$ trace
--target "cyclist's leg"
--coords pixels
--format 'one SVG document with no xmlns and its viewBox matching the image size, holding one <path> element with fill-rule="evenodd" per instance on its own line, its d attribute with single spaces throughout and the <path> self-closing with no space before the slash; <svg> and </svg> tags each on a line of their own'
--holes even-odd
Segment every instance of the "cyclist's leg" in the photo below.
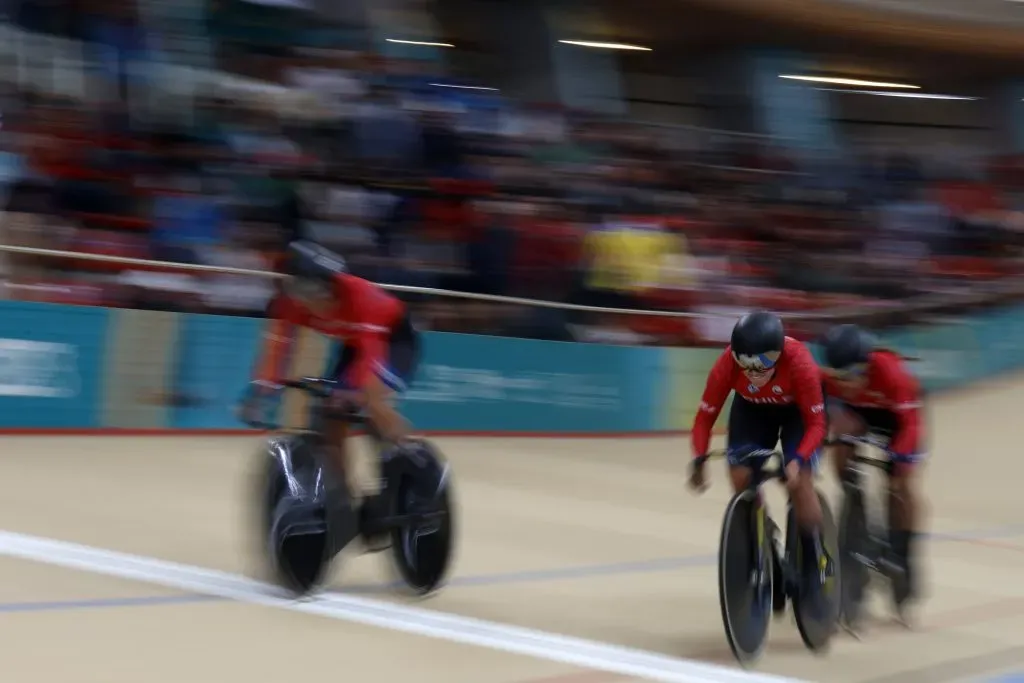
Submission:
<svg viewBox="0 0 1024 683">
<path fill-rule="evenodd" d="M 908 590 L 907 598 L 915 598 L 917 593 L 916 577 L 917 557 L 916 549 L 921 520 L 921 498 L 919 488 L 919 465 L 923 458 L 922 453 L 911 457 L 895 459 L 890 480 L 890 545 L 893 558 L 900 568 L 905 572 Z"/>
<path fill-rule="evenodd" d="M 422 352 L 421 334 L 414 324 L 411 316 L 407 313 L 393 330 L 389 339 L 387 365 L 379 370 L 381 377 L 398 393 L 404 392 L 412 382 L 418 369 Z"/>
<path fill-rule="evenodd" d="M 378 389 L 386 393 L 396 420 L 404 420 L 393 407 L 391 399 L 405 392 L 412 381 L 418 368 L 421 354 L 421 339 L 420 334 L 413 324 L 410 316 L 407 313 L 393 329 L 388 339 L 386 357 L 373 368 Z"/>
<path fill-rule="evenodd" d="M 920 511 L 921 507 L 918 470 L 920 464 L 926 457 L 919 453 L 912 456 L 894 458 L 892 476 L 890 482 L 890 489 L 892 509 L 892 520 L 893 528 L 912 534 L 919 528 L 921 515 Z"/>
<path fill-rule="evenodd" d="M 356 493 L 352 490 L 350 474 L 349 455 L 347 446 L 350 427 L 347 421 L 336 419 L 327 421 L 325 425 L 325 440 L 329 445 L 332 463 L 351 494 Z M 335 341 L 329 357 L 324 377 L 338 382 L 339 390 L 331 400 L 333 408 L 341 408 L 352 401 L 354 394 L 344 381 L 349 368 L 356 358 L 352 349 Z"/>
<path fill-rule="evenodd" d="M 389 444 L 401 444 L 410 433 L 410 426 L 397 409 L 394 398 L 406 390 L 418 366 L 419 356 L 419 335 L 406 315 L 386 336 L 375 339 L 375 349 L 368 379 L 363 379 L 361 396 L 365 412 L 367 430 L 379 448 Z"/>
<path fill-rule="evenodd" d="M 727 456 L 730 478 L 734 492 L 740 492 L 748 487 L 754 470 L 763 466 L 767 456 L 752 459 L 746 456 L 752 451 L 774 449 L 779 438 L 778 406 L 757 405 L 735 396 L 728 416 Z"/>
<path fill-rule="evenodd" d="M 371 390 L 388 392 L 389 397 L 396 396 L 405 391 L 411 382 L 418 367 L 420 355 L 420 335 L 406 318 L 396 327 L 389 339 L 387 356 L 384 362 L 375 367 Z M 387 543 L 385 536 L 374 522 L 388 513 L 390 502 L 382 492 L 365 497 L 361 513 L 367 546 L 371 549 L 382 549 Z M 379 457 L 378 459 L 378 476 L 384 476 Z"/>
<path fill-rule="evenodd" d="M 827 407 L 830 434 L 835 438 L 846 436 L 864 436 L 868 430 L 868 425 L 861 413 L 838 399 L 828 398 Z M 845 483 L 850 479 L 848 464 L 854 453 L 855 446 L 848 444 L 834 444 L 829 449 L 829 455 L 831 459 L 835 475 L 840 482 Z"/>
<path fill-rule="evenodd" d="M 800 457 L 801 467 L 797 482 L 787 482 L 801 540 L 805 562 L 804 568 L 808 571 L 818 571 L 831 568 L 818 566 L 823 557 L 826 561 L 826 565 L 830 565 L 830 560 L 825 553 L 821 535 L 822 515 L 821 505 L 814 485 L 820 453 L 816 451 L 809 460 L 804 460 L 796 453 L 804 434 L 805 427 L 803 417 L 797 406 L 787 406 L 787 414 L 782 426 L 781 435 L 785 463 L 787 464 Z"/>
<path fill-rule="evenodd" d="M 905 564 L 912 530 L 916 528 L 917 508 L 917 494 L 914 474 L 917 462 L 922 459 L 919 449 L 915 449 L 914 454 L 897 458 L 890 455 L 892 460 L 888 485 L 888 495 L 890 515 L 889 521 L 892 551 L 898 563 Z M 898 418 L 893 411 L 882 408 L 866 408 L 848 407 L 847 412 L 853 420 L 843 434 L 859 436 L 869 434 L 880 437 L 883 443 L 894 435 L 899 426 Z"/>
<path fill-rule="evenodd" d="M 914 590 L 912 575 L 915 557 L 915 547 L 921 523 L 922 499 L 920 489 L 920 468 L 926 459 L 925 446 L 919 442 L 911 455 L 889 455 L 892 461 L 889 480 L 890 530 L 890 545 L 895 561 L 907 572 L 912 594 Z M 894 413 L 891 417 L 895 429 L 896 417 Z"/>
</svg>

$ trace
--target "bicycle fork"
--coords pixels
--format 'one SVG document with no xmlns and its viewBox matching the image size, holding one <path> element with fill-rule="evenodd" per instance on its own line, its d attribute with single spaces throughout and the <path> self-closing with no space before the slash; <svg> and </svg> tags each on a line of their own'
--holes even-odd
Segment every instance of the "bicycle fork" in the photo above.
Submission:
<svg viewBox="0 0 1024 683">
<path fill-rule="evenodd" d="M 890 519 L 888 527 L 873 527 L 868 517 L 866 506 L 864 502 L 866 498 L 866 492 L 862 486 L 857 485 L 848 491 L 844 495 L 857 495 L 861 501 L 861 507 L 864 511 L 865 535 L 865 549 L 861 552 L 854 552 L 850 554 L 851 558 L 869 570 L 890 579 L 901 577 L 904 573 L 902 565 L 894 555 L 894 551 L 888 537 L 892 527 L 892 516 L 891 507 L 893 503 L 891 499 L 892 494 L 887 492 L 887 499 L 885 503 L 887 515 Z"/>
<path fill-rule="evenodd" d="M 765 520 L 766 516 L 764 506 L 758 501 L 755 506 L 754 517 L 755 536 L 754 545 L 754 556 L 755 560 L 750 579 L 752 588 L 758 590 L 762 588 L 768 580 L 767 571 L 767 565 L 765 561 L 764 554 Z"/>
<path fill-rule="evenodd" d="M 758 597 L 757 605 L 771 605 L 773 601 L 772 582 L 783 582 L 786 586 L 789 580 L 785 573 L 785 565 L 782 561 L 782 551 L 779 545 L 777 525 L 768 517 L 766 507 L 758 497 L 754 512 L 754 561 L 749 583 Z M 773 576 L 777 573 L 774 568 L 782 568 L 782 576 Z"/>
</svg>

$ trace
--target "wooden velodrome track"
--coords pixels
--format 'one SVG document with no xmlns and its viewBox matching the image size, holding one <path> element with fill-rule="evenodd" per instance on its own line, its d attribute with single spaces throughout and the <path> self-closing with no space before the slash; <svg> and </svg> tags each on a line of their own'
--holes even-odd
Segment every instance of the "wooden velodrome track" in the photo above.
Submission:
<svg viewBox="0 0 1024 683">
<path fill-rule="evenodd" d="M 4 642 L 3 680 L 19 683 L 212 683 L 342 679 L 431 683 L 619 683 L 642 680 L 691 682 L 796 680 L 847 683 L 982 681 L 1024 669 L 1024 522 L 1020 497 L 1018 404 L 1024 385 L 1018 378 L 941 398 L 931 409 L 935 447 L 925 476 L 930 500 L 928 558 L 930 594 L 911 633 L 878 619 L 861 643 L 841 635 L 826 657 L 806 653 L 789 619 L 775 622 L 768 651 L 757 672 L 735 670 L 722 634 L 713 563 L 727 486 L 720 470 L 705 497 L 693 498 L 684 487 L 688 445 L 684 439 L 594 440 L 445 439 L 440 442 L 454 464 L 462 514 L 460 555 L 449 588 L 430 600 L 413 603 L 388 593 L 383 556 L 356 557 L 342 564 L 327 596 L 307 602 L 287 602 L 252 580 L 254 561 L 245 536 L 248 488 L 257 439 L 241 437 L 5 437 L 0 466 L 4 492 L 0 504 L 0 642 Z M 830 476 L 822 484 L 834 495 Z"/>
</svg>

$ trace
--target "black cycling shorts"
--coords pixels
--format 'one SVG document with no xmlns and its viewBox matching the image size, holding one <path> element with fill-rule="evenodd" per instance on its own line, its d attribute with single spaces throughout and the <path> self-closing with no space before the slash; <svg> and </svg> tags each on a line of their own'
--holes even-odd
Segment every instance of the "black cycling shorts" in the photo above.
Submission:
<svg viewBox="0 0 1024 683">
<path fill-rule="evenodd" d="M 410 316 L 407 312 L 391 331 L 388 338 L 386 357 L 374 369 L 375 374 L 390 388 L 397 393 L 404 392 L 412 381 L 419 364 L 421 349 L 421 336 L 412 321 Z M 345 388 L 358 389 L 363 387 L 353 387 L 349 380 L 350 370 L 358 358 L 360 351 L 357 347 L 336 343 L 329 361 L 326 377 L 333 379 Z"/>
<path fill-rule="evenodd" d="M 755 461 L 745 455 L 751 451 L 760 450 L 774 450 L 780 443 L 786 464 L 799 457 L 797 451 L 805 433 L 805 425 L 802 412 L 797 404 L 756 404 L 734 395 L 728 421 L 727 458 L 730 465 L 755 468 L 763 466 L 766 455 Z M 816 450 L 806 465 L 817 468 L 819 454 Z"/>
</svg>

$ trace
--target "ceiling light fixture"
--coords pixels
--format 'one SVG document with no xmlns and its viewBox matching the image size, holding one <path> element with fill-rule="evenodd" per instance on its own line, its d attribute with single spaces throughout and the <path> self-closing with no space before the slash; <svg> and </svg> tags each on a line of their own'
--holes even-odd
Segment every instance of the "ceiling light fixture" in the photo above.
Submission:
<svg viewBox="0 0 1024 683">
<path fill-rule="evenodd" d="M 454 44 L 440 42 L 422 41 L 395 39 L 387 38 L 385 42 L 422 46 L 436 47 L 453 48 Z"/>
<path fill-rule="evenodd" d="M 641 51 L 652 51 L 652 48 L 630 44 L 610 42 L 581 41 L 575 40 L 560 40 L 557 42 L 565 44 L 586 47 L 602 49 Z"/>
<path fill-rule="evenodd" d="M 826 83 L 840 85 L 860 86 L 864 87 L 887 88 L 912 89 L 920 89 L 920 86 L 900 83 L 882 82 L 848 78 L 784 74 L 780 74 L 778 78 L 793 80 Z"/>
<path fill-rule="evenodd" d="M 912 93 L 885 91 L 857 90 L 852 90 L 836 88 L 816 88 L 816 90 L 822 91 L 880 96 L 914 99 L 944 100 L 975 101 L 982 99 L 978 97 L 925 93 Z"/>
<path fill-rule="evenodd" d="M 497 91 L 500 89 L 492 87 L 473 86 L 439 83 L 430 83 L 429 85 L 436 87 L 450 88 L 470 90 L 489 91 Z"/>
</svg>

